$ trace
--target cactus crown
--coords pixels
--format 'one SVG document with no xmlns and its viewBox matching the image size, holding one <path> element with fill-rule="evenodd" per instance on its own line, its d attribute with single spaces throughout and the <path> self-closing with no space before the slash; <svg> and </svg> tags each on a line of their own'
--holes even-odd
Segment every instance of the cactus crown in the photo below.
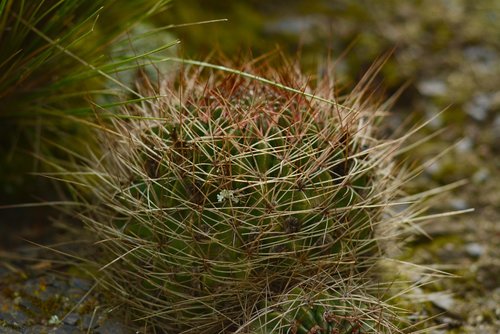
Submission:
<svg viewBox="0 0 500 334">
<path fill-rule="evenodd" d="M 105 265 L 108 287 L 120 288 L 126 303 L 141 317 L 171 332 L 219 332 L 240 329 L 267 297 L 281 294 L 310 279 L 319 279 L 327 286 L 338 286 L 338 282 L 363 282 L 367 271 L 381 255 L 380 230 L 387 231 L 392 219 L 384 213 L 396 194 L 395 179 L 391 171 L 391 157 L 397 149 L 397 141 L 376 139 L 371 132 L 379 113 L 362 103 L 362 94 L 357 92 L 340 103 L 333 97 L 334 88 L 327 79 L 317 83 L 315 93 L 323 97 L 322 101 L 280 87 L 237 75 L 214 72 L 202 77 L 197 70 L 189 69 L 181 73 L 180 79 L 162 81 L 157 99 L 127 108 L 123 111 L 132 119 L 116 118 L 104 140 L 105 156 L 90 164 L 95 177 L 84 181 L 93 191 L 98 203 L 84 219 L 115 258 Z M 357 330 L 346 314 L 348 307 L 333 303 L 328 314 L 342 313 L 343 325 L 328 325 L 341 333 L 353 333 Z M 294 83 L 268 69 L 264 72 L 277 81 L 303 91 L 310 91 L 301 74 L 294 74 Z M 295 322 L 290 328 L 301 327 Z"/>
</svg>

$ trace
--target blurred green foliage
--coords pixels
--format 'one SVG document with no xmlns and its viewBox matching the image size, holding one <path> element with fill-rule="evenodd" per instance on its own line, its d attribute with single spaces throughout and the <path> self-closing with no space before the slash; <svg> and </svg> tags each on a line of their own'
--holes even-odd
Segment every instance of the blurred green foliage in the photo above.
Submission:
<svg viewBox="0 0 500 334">
<path fill-rule="evenodd" d="M 41 1 L 3 0 L 0 7 L 0 100 L 3 105 L 2 116 L 10 112 L 16 115 L 24 110 L 12 110 L 9 106 L 26 103 L 26 99 L 42 98 L 34 101 L 42 103 L 47 100 L 53 102 L 55 93 L 81 92 L 86 88 L 98 89 L 95 83 L 68 79 L 75 75 L 92 69 L 110 61 L 105 55 L 110 46 L 119 36 L 123 36 L 134 25 L 151 11 L 160 10 L 167 1 L 135 1 L 99 0 L 95 1 L 81 0 L 45 0 Z"/>
<path fill-rule="evenodd" d="M 26 175 L 37 169 L 33 154 L 39 154 L 43 147 L 40 139 L 43 135 L 61 143 L 70 144 L 68 140 L 71 133 L 76 136 L 81 129 L 63 118 L 82 106 L 89 106 L 88 100 L 96 94 L 111 94 L 106 90 L 107 74 L 112 75 L 116 71 L 115 60 L 110 57 L 110 49 L 117 41 L 130 38 L 128 32 L 147 18 L 164 10 L 169 0 L 152 1 L 130 0 L 126 1 L 110 0 L 0 0 L 0 139 L 2 143 L 0 150 L 0 204 L 13 203 L 29 200 L 28 194 L 41 187 L 40 180 Z M 116 58 L 123 64 L 123 58 Z M 151 45 L 151 49 L 158 46 Z"/>
<path fill-rule="evenodd" d="M 413 87 L 424 95 L 440 96 L 439 105 L 469 102 L 477 85 L 489 92 L 498 87 L 500 35 L 500 3 L 495 0 L 457 0 L 453 1 L 435 0 L 402 1 L 392 0 L 371 1 L 367 0 L 354 1 L 350 0 L 329 1 L 323 0 L 232 1 L 224 4 L 215 0 L 198 1 L 187 0 L 174 2 L 170 11 L 161 18 L 176 23 L 226 18 L 227 22 L 176 30 L 183 41 L 186 55 L 204 57 L 216 47 L 232 57 L 250 51 L 256 56 L 271 51 L 277 46 L 289 53 L 301 52 L 301 60 L 312 69 L 320 68 L 325 58 L 331 55 L 335 58 L 346 51 L 346 55 L 338 61 L 337 74 L 354 84 L 376 58 L 390 52 L 394 53 L 384 67 L 382 73 L 384 84 L 389 90 L 395 90 L 408 80 L 412 80 L 417 84 Z M 425 82 L 432 79 L 442 80 L 447 89 L 445 95 L 438 85 L 436 90 L 425 89 Z M 424 82 L 424 89 L 417 89 L 420 81 Z"/>
</svg>

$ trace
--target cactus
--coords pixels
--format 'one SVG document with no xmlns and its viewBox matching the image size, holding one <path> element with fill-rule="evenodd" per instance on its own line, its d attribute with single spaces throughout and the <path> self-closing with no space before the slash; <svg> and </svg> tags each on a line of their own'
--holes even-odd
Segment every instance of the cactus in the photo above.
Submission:
<svg viewBox="0 0 500 334">
<path fill-rule="evenodd" d="M 392 237 L 389 232 L 395 229 L 387 208 L 397 195 L 399 182 L 392 170 L 392 157 L 397 150 L 398 140 L 377 139 L 375 130 L 380 113 L 370 107 L 361 90 L 340 101 L 333 94 L 335 87 L 326 79 L 318 81 L 313 95 L 304 76 L 287 68 L 283 71 L 267 68 L 260 72 L 274 80 L 275 84 L 255 76 L 213 71 L 204 76 L 196 69 L 184 70 L 178 80 L 165 80 L 160 84 L 158 98 L 125 107 L 123 115 L 112 120 L 101 133 L 103 157 L 90 156 L 86 162 L 87 173 L 71 174 L 92 194 L 84 219 L 110 257 L 101 257 L 103 284 L 140 319 L 169 333 L 218 333 L 242 330 L 266 300 L 270 303 L 292 287 L 320 278 L 328 290 L 342 282 L 362 286 L 369 276 L 370 269 L 382 254 L 384 240 Z M 319 328 L 328 327 L 331 333 L 356 333 L 358 328 L 369 326 L 383 332 L 379 325 L 359 325 L 346 315 L 346 302 L 328 303 L 329 317 L 317 316 L 326 306 L 312 306 L 298 311 L 299 317 L 307 317 L 318 322 L 316 330 L 299 328 L 294 333 L 324 333 Z"/>
<path fill-rule="evenodd" d="M 337 290 L 327 288 L 319 293 L 310 293 L 315 290 L 307 287 L 296 287 L 276 297 L 271 301 L 267 301 L 269 304 L 261 308 L 254 318 L 249 323 L 250 333 L 255 334 L 281 333 L 294 334 L 349 334 L 378 333 L 383 332 L 384 325 L 391 328 L 391 324 L 381 324 L 385 321 L 380 316 L 385 306 L 375 299 L 365 294 L 357 295 L 351 292 L 343 295 Z"/>
</svg>

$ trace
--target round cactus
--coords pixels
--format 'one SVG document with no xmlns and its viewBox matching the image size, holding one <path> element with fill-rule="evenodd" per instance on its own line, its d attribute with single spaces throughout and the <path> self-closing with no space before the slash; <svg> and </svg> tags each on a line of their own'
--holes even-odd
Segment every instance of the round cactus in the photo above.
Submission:
<svg viewBox="0 0 500 334">
<path fill-rule="evenodd" d="M 124 108 L 125 117 L 116 118 L 104 133 L 104 156 L 88 160 L 94 178 L 84 173 L 79 182 L 91 188 L 98 205 L 90 204 L 85 219 L 113 259 L 103 258 L 104 284 L 118 295 L 139 318 L 170 333 L 187 332 L 219 333 L 239 330 L 269 295 L 281 294 L 292 286 L 319 276 L 327 287 L 339 281 L 360 282 L 382 252 L 382 240 L 389 237 L 391 219 L 384 213 L 396 194 L 391 158 L 397 147 L 397 141 L 377 139 L 372 129 L 380 114 L 363 102 L 362 91 L 340 101 L 333 96 L 334 88 L 328 80 L 317 82 L 314 96 L 301 74 L 267 69 L 263 73 L 274 80 L 276 85 L 254 77 L 214 71 L 205 76 L 194 70 L 185 70 L 177 80 L 166 80 L 160 84 L 158 98 Z M 348 317 L 344 318 L 337 333 L 356 333 Z"/>
</svg>

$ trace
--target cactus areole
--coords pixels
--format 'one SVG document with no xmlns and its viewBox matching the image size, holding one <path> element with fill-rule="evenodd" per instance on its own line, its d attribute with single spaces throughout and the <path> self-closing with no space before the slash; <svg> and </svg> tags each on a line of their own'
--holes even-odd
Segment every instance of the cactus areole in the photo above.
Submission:
<svg viewBox="0 0 500 334">
<path fill-rule="evenodd" d="M 166 80 L 160 86 L 157 99 L 125 108 L 125 114 L 136 116 L 132 119 L 117 118 L 112 122 L 113 132 L 119 135 L 105 139 L 106 155 L 95 166 L 100 176 L 93 186 L 98 199 L 104 205 L 87 216 L 87 222 L 114 256 L 102 271 L 108 274 L 109 287 L 119 286 L 124 299 L 140 318 L 162 327 L 169 333 L 190 332 L 218 333 L 237 330 L 265 296 L 282 293 L 296 284 L 318 277 L 326 284 L 358 275 L 371 267 L 381 252 L 376 231 L 385 223 L 383 213 L 392 196 L 387 190 L 391 181 L 390 158 L 395 146 L 373 136 L 371 130 L 378 115 L 360 101 L 361 93 L 347 98 L 340 105 L 333 95 L 334 87 L 325 81 L 317 84 L 313 93 L 323 97 L 323 101 L 296 91 L 312 91 L 296 77 L 292 82 L 269 71 L 264 74 L 285 85 L 295 87 L 295 91 L 247 77 L 217 71 L 203 77 L 192 69 L 181 73 L 181 80 Z M 332 328 L 349 328 L 338 333 L 355 333 L 356 323 L 344 319 L 342 325 L 334 325 L 334 313 L 321 321 Z M 310 329 L 296 333 L 324 333 Z M 290 330 L 299 326 L 292 320 Z"/>
</svg>

